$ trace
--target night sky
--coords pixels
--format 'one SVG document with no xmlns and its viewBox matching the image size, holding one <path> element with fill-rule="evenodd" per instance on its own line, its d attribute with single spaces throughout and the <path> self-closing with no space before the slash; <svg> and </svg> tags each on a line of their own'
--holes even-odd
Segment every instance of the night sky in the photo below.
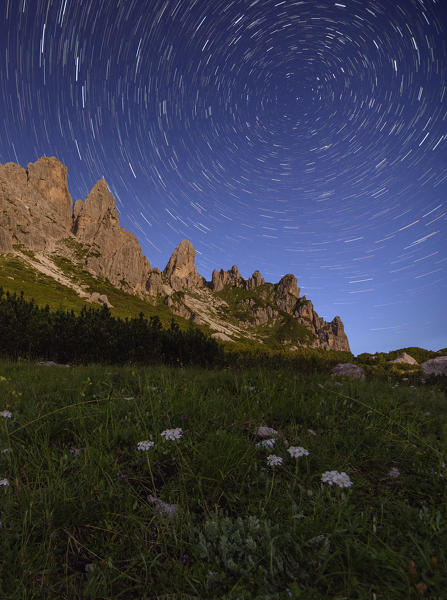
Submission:
<svg viewBox="0 0 447 600">
<path fill-rule="evenodd" d="M 43 155 L 58 157 L 69 169 L 69 190 L 74 199 L 83 198 L 103 175 L 117 201 L 122 226 L 136 234 L 151 265 L 163 269 L 176 245 L 187 237 L 197 250 L 197 270 L 209 280 L 213 268 L 229 268 L 236 263 L 245 278 L 258 268 L 267 281 L 276 282 L 287 272 L 295 273 L 302 293 L 311 299 L 317 312 L 326 319 L 341 315 L 354 353 L 384 351 L 413 345 L 435 350 L 447 346 L 446 300 L 447 296 L 447 2 L 443 0 L 301 0 L 0 0 L 0 161 L 26 165 Z"/>
</svg>

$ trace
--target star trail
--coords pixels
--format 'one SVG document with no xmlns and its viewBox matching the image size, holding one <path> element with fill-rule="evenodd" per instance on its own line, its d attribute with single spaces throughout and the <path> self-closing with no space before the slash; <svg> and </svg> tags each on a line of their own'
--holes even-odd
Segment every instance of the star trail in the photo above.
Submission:
<svg viewBox="0 0 447 600">
<path fill-rule="evenodd" d="M 176 245 L 185 237 L 197 248 L 197 270 L 209 280 L 213 267 L 226 269 L 236 263 L 245 278 L 258 268 L 267 281 L 277 282 L 287 271 L 296 274 L 301 290 L 326 320 L 341 315 L 354 353 L 384 351 L 407 346 L 420 346 L 435 350 L 447 346 L 447 321 L 445 317 L 447 242 L 447 12 L 444 0 L 303 0 L 299 1 L 221 0 L 1 0 L 0 17 L 0 161 L 25 165 L 43 155 L 55 156 L 69 167 L 69 189 L 73 199 L 84 198 L 97 180 L 104 175 L 117 202 L 122 225 L 136 234 L 152 266 L 164 267 Z"/>
</svg>

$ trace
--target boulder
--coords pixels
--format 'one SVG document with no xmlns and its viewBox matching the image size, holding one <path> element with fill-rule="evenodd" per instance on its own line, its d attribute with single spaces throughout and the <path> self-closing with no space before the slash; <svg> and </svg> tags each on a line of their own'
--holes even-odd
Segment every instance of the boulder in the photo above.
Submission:
<svg viewBox="0 0 447 600">
<path fill-rule="evenodd" d="M 211 338 L 218 340 L 225 341 L 234 341 L 229 336 L 221 332 L 216 332 L 211 335 Z"/>
<path fill-rule="evenodd" d="M 400 354 L 396 359 L 388 361 L 390 362 L 388 363 L 402 364 L 406 364 L 417 365 L 418 363 L 413 357 L 408 354 L 404 352 L 404 353 Z"/>
<path fill-rule="evenodd" d="M 97 303 L 108 306 L 109 308 L 113 308 L 112 304 L 109 301 L 107 295 L 98 293 L 99 292 L 93 292 L 87 299 L 88 302 Z"/>
<path fill-rule="evenodd" d="M 342 376 L 350 378 L 358 379 L 363 380 L 365 379 L 365 372 L 363 368 L 357 365 L 350 363 L 338 363 L 331 371 L 331 373 L 337 376 Z"/>
<path fill-rule="evenodd" d="M 427 375 L 447 375 L 447 356 L 441 356 L 436 358 L 431 359 L 421 364 L 422 371 Z"/>
</svg>

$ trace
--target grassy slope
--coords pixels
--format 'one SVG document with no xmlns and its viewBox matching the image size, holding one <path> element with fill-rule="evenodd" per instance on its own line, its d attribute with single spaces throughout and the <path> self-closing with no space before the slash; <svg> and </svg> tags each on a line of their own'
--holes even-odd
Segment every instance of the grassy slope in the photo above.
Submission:
<svg viewBox="0 0 447 600">
<path fill-rule="evenodd" d="M 49 305 L 52 310 L 63 309 L 79 312 L 86 303 L 71 289 L 60 284 L 50 277 L 46 276 L 31 268 L 18 258 L 10 256 L 0 255 L 0 285 L 5 290 L 19 293 L 23 290 L 26 299 L 31 301 L 32 297 L 39 306 Z M 169 325 L 172 317 L 168 307 L 162 301 L 152 304 L 116 288 L 108 280 L 96 278 L 64 258 L 59 258 L 54 261 L 65 274 L 78 284 L 82 283 L 88 285 L 87 292 L 98 292 L 102 294 L 106 294 L 113 307 L 111 311 L 114 316 L 121 317 L 137 317 L 141 311 L 147 317 L 157 314 L 165 326 Z M 183 328 L 187 326 L 187 322 L 179 317 L 174 318 Z"/>
<path fill-rule="evenodd" d="M 1 410 L 8 409 L 13 415 L 0 421 L 0 448 L 11 448 L 11 452 L 0 453 L 0 478 L 7 478 L 10 486 L 0 486 L 1 518 L 0 597 L 6 599 L 157 598 L 303 598 L 311 600 L 326 598 L 380 599 L 421 597 L 442 598 L 447 586 L 446 546 L 447 506 L 444 459 L 447 451 L 447 422 L 444 396 L 435 385 L 422 387 L 416 377 L 395 387 L 383 382 L 346 382 L 337 387 L 326 373 L 311 376 L 288 370 L 206 371 L 195 369 L 89 367 L 61 369 L 1 362 L 0 371 Z M 271 469 L 266 465 L 267 450 L 256 448 L 252 432 L 261 424 L 275 427 L 290 444 L 309 449 L 310 456 L 292 460 L 282 440 L 271 451 L 284 459 L 282 466 Z M 325 470 L 346 471 L 354 485 L 345 491 L 319 481 Z M 149 494 L 180 507 L 174 518 L 162 514 L 147 499 Z M 172 443 L 161 439 L 163 429 L 183 427 L 184 437 Z M 156 443 L 149 452 L 138 452 L 136 442 L 151 439 Z M 387 475 L 393 466 L 401 472 L 397 479 Z M 79 449 L 79 457 L 69 452 L 72 447 Z"/>
</svg>

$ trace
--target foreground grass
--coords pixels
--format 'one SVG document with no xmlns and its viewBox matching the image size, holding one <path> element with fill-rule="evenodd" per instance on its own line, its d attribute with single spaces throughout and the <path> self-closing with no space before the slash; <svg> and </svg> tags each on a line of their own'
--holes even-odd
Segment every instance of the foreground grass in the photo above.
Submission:
<svg viewBox="0 0 447 600">
<path fill-rule="evenodd" d="M 326 375 L 314 376 L 282 371 L 207 371 L 195 369 L 89 367 L 63 368 L 1 362 L 0 367 L 0 412 L 9 410 L 0 420 L 0 478 L 5 484 L 0 486 L 0 597 L 7 599 L 55 598 L 59 599 L 252 598 L 354 599 L 447 598 L 446 536 L 447 506 L 445 456 L 447 452 L 446 396 L 435 386 L 391 385 L 380 381 L 335 383 Z M 273 426 L 281 435 L 272 449 L 256 447 L 255 432 L 260 425 Z M 346 471 L 354 484 L 345 490 L 320 481 L 323 471 Z M 307 448 L 309 455 L 294 459 L 287 451 L 287 444 Z M 184 435 L 175 441 L 165 440 L 160 432 L 181 427 Z M 280 466 L 268 467 L 266 458 L 272 453 L 284 459 Z M 138 441 L 152 440 L 155 446 L 139 452 Z"/>
</svg>

